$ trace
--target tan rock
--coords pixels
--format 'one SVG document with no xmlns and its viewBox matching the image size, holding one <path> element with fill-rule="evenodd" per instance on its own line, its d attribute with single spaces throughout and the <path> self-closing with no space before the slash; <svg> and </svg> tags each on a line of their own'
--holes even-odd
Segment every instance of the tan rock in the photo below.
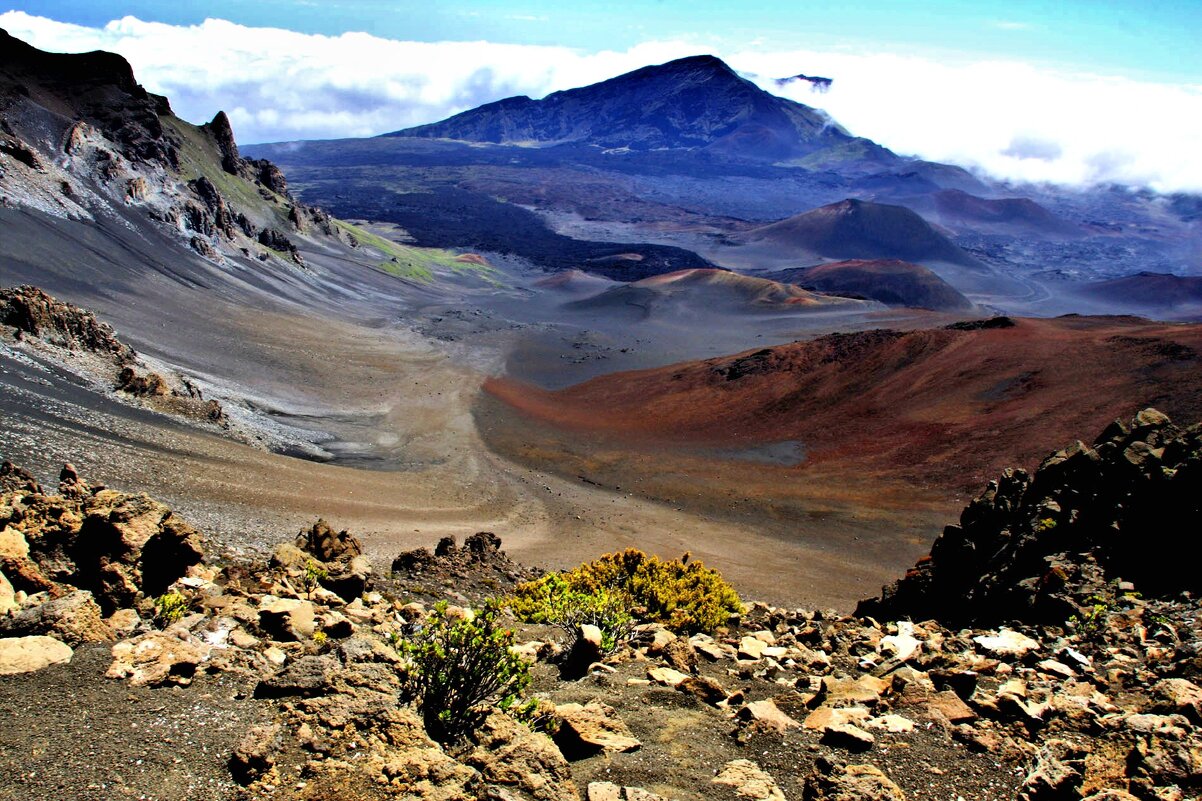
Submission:
<svg viewBox="0 0 1202 801">
<path fill-rule="evenodd" d="M 0 675 L 11 675 L 31 672 L 43 669 L 52 665 L 69 663 L 73 655 L 72 648 L 59 640 L 47 636 L 35 635 L 36 636 L 14 637 L 0 639 Z"/>
<path fill-rule="evenodd" d="M 1000 658 L 1011 657 L 1020 657 L 1039 648 L 1039 643 L 1033 639 L 1013 630 L 1004 628 L 994 635 L 979 635 L 972 639 L 983 650 L 992 656 Z"/>
<path fill-rule="evenodd" d="M 1152 689 L 1155 709 L 1183 715 L 1196 724 L 1202 724 L 1202 688 L 1186 679 L 1180 678 L 1170 678 L 1159 681 Z"/>
<path fill-rule="evenodd" d="M 623 801 L 623 788 L 620 786 L 611 782 L 590 782 L 587 788 L 587 801 Z"/>
<path fill-rule="evenodd" d="M 738 651 L 738 659 L 757 660 L 762 658 L 767 644 L 762 640 L 752 636 L 745 636 L 741 639 Z"/>
<path fill-rule="evenodd" d="M 689 675 L 669 667 L 657 667 L 655 668 L 650 668 L 647 672 L 649 678 L 659 684 L 675 688 L 690 677 Z"/>
<path fill-rule="evenodd" d="M 112 649 L 113 662 L 106 674 L 107 678 L 128 679 L 133 686 L 173 684 L 186 685 L 190 683 L 197 668 L 208 657 L 209 646 L 189 636 L 177 628 L 171 632 L 149 632 L 133 639 L 117 642 Z"/>
<path fill-rule="evenodd" d="M 803 725 L 782 711 L 772 699 L 767 699 L 748 703 L 738 710 L 738 718 L 752 723 L 757 726 L 782 733 L 792 729 L 799 729 Z"/>
<path fill-rule="evenodd" d="M 712 779 L 712 783 L 732 787 L 738 796 L 753 801 L 785 801 L 786 797 L 772 777 L 755 763 L 745 759 L 737 759 L 726 763 L 720 772 Z"/>
<path fill-rule="evenodd" d="M 859 727 L 849 723 L 845 724 L 834 723 L 822 728 L 822 742 L 826 744 L 847 749 L 853 751 L 864 751 L 870 749 L 875 743 L 875 737 Z"/>
<path fill-rule="evenodd" d="M 0 573 L 0 616 L 6 615 L 10 612 L 19 608 L 19 606 L 16 601 L 15 589 L 1 570 Z"/>
<path fill-rule="evenodd" d="M 928 716 L 955 724 L 974 721 L 978 715 L 952 691 L 946 690 L 929 697 L 924 705 Z"/>
<path fill-rule="evenodd" d="M 914 722 L 902 716 L 890 714 L 872 718 L 865 720 L 863 724 L 866 728 L 881 730 L 889 733 L 898 734 L 911 732 L 915 726 Z"/>
<path fill-rule="evenodd" d="M 112 628 L 103 618 L 100 609 L 90 592 L 78 590 L 38 605 L 26 608 L 11 616 L 0 618 L 0 636 L 51 635 L 74 647 L 84 643 L 106 642 L 116 638 Z"/>
<path fill-rule="evenodd" d="M 641 746 L 641 742 L 635 738 L 613 708 L 595 700 L 585 705 L 574 703 L 558 705 L 555 713 L 562 723 L 554 738 L 566 756 L 594 752 L 623 752 L 635 750 Z"/>
<path fill-rule="evenodd" d="M 819 698 L 821 704 L 832 706 L 852 706 L 863 705 L 871 707 L 879 703 L 881 697 L 890 687 L 890 681 L 865 674 L 853 679 L 841 679 L 829 676 L 823 678 Z"/>
<path fill-rule="evenodd" d="M 134 632 L 141 623 L 141 619 L 136 610 L 129 608 L 117 610 L 105 620 L 112 629 L 115 637 L 121 638 L 126 637 Z"/>
<path fill-rule="evenodd" d="M 871 716 L 871 712 L 866 707 L 852 707 L 838 708 L 822 706 L 809 714 L 804 722 L 804 727 L 809 730 L 820 731 L 831 725 L 852 723 L 859 724 L 866 722 Z"/>
<path fill-rule="evenodd" d="M 536 733 L 507 715 L 494 712 L 471 737 L 477 746 L 461 758 L 464 763 L 478 770 L 488 784 L 512 789 L 520 797 L 528 797 L 545 801 L 578 801 L 578 794 L 568 765 L 560 751 L 547 737 Z"/>
<path fill-rule="evenodd" d="M 314 605 L 309 601 L 294 599 L 273 599 L 265 598 L 259 609 L 259 626 L 272 638 L 280 642 L 310 640 L 317 628 Z"/>
<path fill-rule="evenodd" d="M 804 782 L 803 797 L 809 801 L 905 801 L 905 796 L 899 787 L 877 768 L 871 765 L 855 765 L 841 766 L 820 757 L 813 772 L 807 776 Z"/>
<path fill-rule="evenodd" d="M 727 700 L 728 694 L 721 684 L 712 678 L 701 676 L 689 676 L 676 686 L 678 690 L 694 696 L 709 704 L 717 706 Z"/>
</svg>

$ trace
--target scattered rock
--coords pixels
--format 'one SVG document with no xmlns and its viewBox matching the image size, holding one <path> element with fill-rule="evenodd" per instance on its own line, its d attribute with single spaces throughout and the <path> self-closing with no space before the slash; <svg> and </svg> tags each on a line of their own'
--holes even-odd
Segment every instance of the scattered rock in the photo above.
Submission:
<svg viewBox="0 0 1202 801">
<path fill-rule="evenodd" d="M 757 801 L 785 801 L 786 797 L 772 777 L 755 763 L 746 759 L 737 759 L 726 763 L 721 770 L 713 779 L 713 783 L 733 787 L 738 797 Z"/>
<path fill-rule="evenodd" d="M 115 638 L 115 632 L 103 616 L 91 593 L 77 590 L 42 604 L 25 609 L 11 616 L 0 618 L 0 637 L 35 635 L 52 635 L 71 646 L 77 646 L 81 644 L 111 641 Z"/>
<path fill-rule="evenodd" d="M 853 751 L 865 751 L 871 749 L 875 742 L 875 738 L 869 733 L 852 724 L 844 724 L 834 723 L 825 727 L 822 731 L 822 742 L 833 746 L 847 749 Z"/>
<path fill-rule="evenodd" d="M 825 758 L 820 758 L 816 761 L 814 771 L 805 778 L 802 798 L 806 801 L 905 801 L 905 796 L 901 789 L 876 767 L 864 764 L 841 766 Z"/>
<path fill-rule="evenodd" d="M 585 705 L 573 703 L 558 705 L 555 713 L 561 723 L 554 739 L 566 758 L 574 759 L 600 752 L 624 752 L 636 750 L 641 746 L 641 742 L 635 738 L 613 708 L 599 701 L 592 701 Z"/>
<path fill-rule="evenodd" d="M 207 658 L 210 647 L 192 638 L 185 632 L 155 632 L 147 633 L 131 639 L 118 642 L 112 648 L 113 663 L 106 674 L 107 678 L 128 679 L 132 686 L 158 686 L 166 684 L 189 685 L 200 664 Z"/>
<path fill-rule="evenodd" d="M 746 704 L 738 710 L 739 719 L 752 723 L 755 727 L 782 733 L 792 729 L 799 729 L 803 725 L 782 711 L 772 699 L 766 699 Z"/>
<path fill-rule="evenodd" d="M 72 648 L 59 640 L 47 636 L 35 635 L 36 636 L 12 637 L 0 639 L 0 675 L 11 675 L 32 672 L 54 665 L 67 663 L 71 661 L 73 654 Z"/>
<path fill-rule="evenodd" d="M 275 753 L 279 747 L 279 743 L 282 726 L 277 723 L 252 727 L 237 745 L 229 761 L 229 769 L 235 780 L 244 785 L 249 784 L 271 768 L 275 763 Z"/>
</svg>

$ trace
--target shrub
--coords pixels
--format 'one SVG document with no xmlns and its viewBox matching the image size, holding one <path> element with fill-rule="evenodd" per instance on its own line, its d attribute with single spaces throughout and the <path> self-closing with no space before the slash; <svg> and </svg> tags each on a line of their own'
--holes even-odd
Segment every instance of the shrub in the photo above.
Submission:
<svg viewBox="0 0 1202 801">
<path fill-rule="evenodd" d="M 510 651 L 514 633 L 497 626 L 498 605 L 490 603 L 471 620 L 448 616 L 446 602 L 436 605 L 417 634 L 401 644 L 401 652 L 410 662 L 405 682 L 406 693 L 414 699 L 430 736 L 444 744 L 459 740 L 476 729 L 488 714 L 490 704 L 507 711 L 514 703 L 530 681 L 528 663 Z"/>
<path fill-rule="evenodd" d="M 515 613 L 526 622 L 545 623 L 561 628 L 569 637 L 569 647 L 574 647 L 582 625 L 596 625 L 602 633 L 602 650 L 608 654 L 629 637 L 633 626 L 633 620 L 629 610 L 632 604 L 630 596 L 622 589 L 601 587 L 590 590 L 577 589 L 563 574 L 550 573 L 538 580 L 521 586 L 509 602 Z"/>
<path fill-rule="evenodd" d="M 303 577 L 303 583 L 307 594 L 311 597 L 314 590 L 316 589 L 320 582 L 328 578 L 328 572 L 324 566 L 311 559 L 307 561 Z"/>
<path fill-rule="evenodd" d="M 707 568 L 700 562 L 689 562 L 687 556 L 680 560 L 665 561 L 636 549 L 627 550 L 607 555 L 561 574 L 549 574 L 535 581 L 519 585 L 510 601 L 516 615 L 530 622 L 555 622 L 556 608 L 548 599 L 555 599 L 558 581 L 566 585 L 568 598 L 575 594 L 611 599 L 628 597 L 637 615 L 649 621 L 658 622 L 679 633 L 711 632 L 726 622 L 730 614 L 741 612 L 742 605 L 735 590 L 717 571 Z"/>
<path fill-rule="evenodd" d="M 183 617 L 187 608 L 187 600 L 183 594 L 175 591 L 171 591 L 157 597 L 154 602 L 155 611 L 154 618 L 160 628 L 166 628 L 180 621 Z"/>
</svg>

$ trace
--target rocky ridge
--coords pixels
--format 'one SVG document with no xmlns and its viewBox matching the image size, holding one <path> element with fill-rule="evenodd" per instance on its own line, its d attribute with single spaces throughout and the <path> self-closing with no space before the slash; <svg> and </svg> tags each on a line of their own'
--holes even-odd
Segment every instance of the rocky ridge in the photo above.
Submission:
<svg viewBox="0 0 1202 801">
<path fill-rule="evenodd" d="M 167 98 L 149 93 L 137 83 L 128 61 L 113 53 L 59 54 L 40 51 L 0 30 L 0 205 L 30 208 L 55 216 L 90 220 L 119 217 L 128 210 L 138 211 L 206 258 L 222 263 L 232 256 L 268 261 L 278 257 L 303 266 L 297 242 L 301 238 L 325 238 L 356 245 L 322 210 L 299 203 L 289 193 L 282 172 L 270 162 L 240 156 L 227 116 L 220 111 L 210 123 L 195 127 L 174 116 Z"/>
<path fill-rule="evenodd" d="M 107 394 L 122 401 L 180 417 L 208 428 L 241 437 L 239 426 L 232 425 L 221 402 L 206 397 L 199 382 L 167 366 L 141 356 L 117 336 L 111 326 L 98 320 L 92 312 L 62 301 L 33 286 L 0 288 L 0 324 L 12 337 L 11 345 L 0 339 L 0 347 L 18 353 L 39 363 L 55 365 L 85 379 Z"/>
</svg>

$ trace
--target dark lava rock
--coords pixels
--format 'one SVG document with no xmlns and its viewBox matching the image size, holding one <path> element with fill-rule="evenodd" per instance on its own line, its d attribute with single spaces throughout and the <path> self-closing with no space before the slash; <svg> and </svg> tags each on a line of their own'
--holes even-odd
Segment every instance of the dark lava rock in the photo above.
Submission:
<svg viewBox="0 0 1202 801">
<path fill-rule="evenodd" d="M 332 562 L 346 560 L 363 553 L 362 546 L 358 539 L 345 530 L 336 533 L 324 519 L 318 519 L 309 529 L 301 531 L 297 536 L 294 544 L 298 548 L 312 555 L 322 562 Z"/>
<path fill-rule="evenodd" d="M 947 527 L 926 556 L 900 580 L 883 589 L 882 596 L 860 602 L 856 613 L 883 619 L 935 619 L 952 623 L 990 624 L 1006 620 L 1058 623 L 1085 612 L 1113 581 L 1127 580 L 1147 598 L 1202 590 L 1202 574 L 1196 570 L 1197 533 L 1192 525 L 1202 513 L 1202 425 L 1181 431 L 1164 414 L 1147 408 L 1127 424 L 1117 421 L 1106 428 L 1091 447 L 1078 442 L 1047 457 L 1034 474 L 1009 468 L 961 512 L 960 524 Z"/>
<path fill-rule="evenodd" d="M 68 348 L 80 348 L 94 352 L 111 354 L 118 363 L 123 364 L 132 361 L 136 355 L 133 349 L 119 340 L 110 325 L 99 322 L 93 313 L 56 299 L 37 287 L 26 285 L 0 290 L 0 324 L 14 328 L 19 332 L 37 337 Z"/>
</svg>

